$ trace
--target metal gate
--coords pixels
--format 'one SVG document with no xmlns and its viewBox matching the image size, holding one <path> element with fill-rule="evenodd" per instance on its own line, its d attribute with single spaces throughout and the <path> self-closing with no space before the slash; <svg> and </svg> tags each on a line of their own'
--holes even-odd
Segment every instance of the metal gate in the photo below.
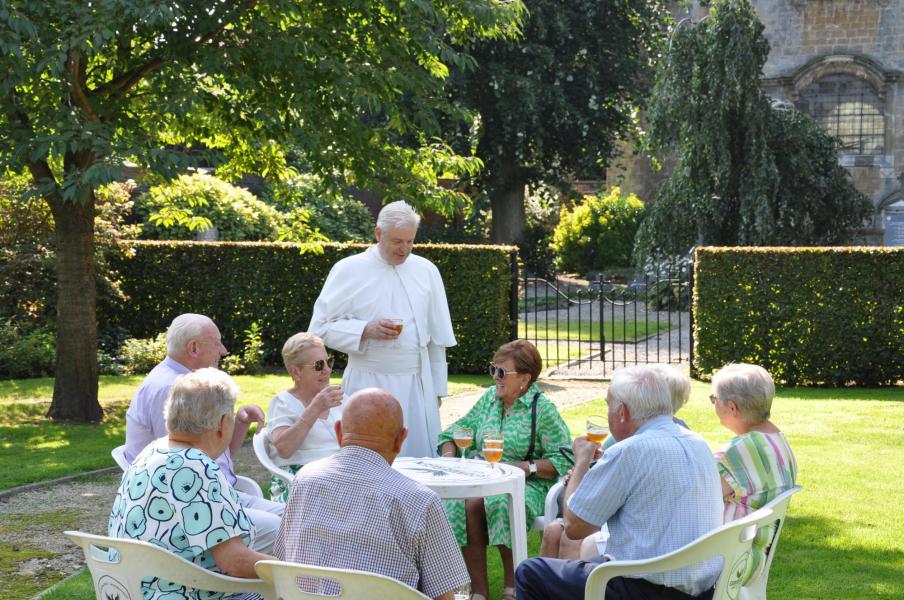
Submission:
<svg viewBox="0 0 904 600">
<path fill-rule="evenodd" d="M 527 275 L 516 279 L 518 285 L 512 301 L 512 318 L 517 324 L 517 337 L 533 342 L 542 354 L 547 374 L 571 377 L 607 377 L 618 367 L 649 363 L 689 363 L 692 351 L 692 316 L 691 312 L 692 264 L 688 258 L 652 261 L 644 272 L 629 281 L 601 277 L 586 282 L 559 275 L 549 280 Z"/>
</svg>

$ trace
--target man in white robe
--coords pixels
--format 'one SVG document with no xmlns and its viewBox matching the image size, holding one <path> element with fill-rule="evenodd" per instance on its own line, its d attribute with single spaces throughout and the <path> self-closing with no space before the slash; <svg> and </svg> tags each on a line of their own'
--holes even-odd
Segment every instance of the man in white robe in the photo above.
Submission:
<svg viewBox="0 0 904 600">
<path fill-rule="evenodd" d="M 343 390 L 349 396 L 362 389 L 374 387 L 385 389 L 400 401 L 409 433 L 399 456 L 435 456 L 437 439 L 441 429 L 439 413 L 440 398 L 446 395 L 448 378 L 445 348 L 456 345 L 443 283 L 438 270 L 430 261 L 411 253 L 420 218 L 406 202 L 400 201 L 386 205 L 380 212 L 375 230 L 376 245 L 361 253 L 341 260 L 333 266 L 315 304 L 309 331 L 321 337 L 327 346 L 348 354 L 349 360 L 343 376 Z M 396 328 L 400 320 L 401 332 Z"/>
</svg>

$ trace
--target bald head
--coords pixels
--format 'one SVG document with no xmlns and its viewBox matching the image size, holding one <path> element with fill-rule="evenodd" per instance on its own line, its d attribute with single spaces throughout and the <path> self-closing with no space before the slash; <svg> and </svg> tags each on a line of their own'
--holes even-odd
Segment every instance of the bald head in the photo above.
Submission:
<svg viewBox="0 0 904 600">
<path fill-rule="evenodd" d="M 354 393 L 344 405 L 341 421 L 337 425 L 341 446 L 352 445 L 361 446 L 382 454 L 391 462 L 399 451 L 402 443 L 407 435 L 401 406 L 396 398 L 386 391 L 378 388 L 368 388 Z"/>
</svg>

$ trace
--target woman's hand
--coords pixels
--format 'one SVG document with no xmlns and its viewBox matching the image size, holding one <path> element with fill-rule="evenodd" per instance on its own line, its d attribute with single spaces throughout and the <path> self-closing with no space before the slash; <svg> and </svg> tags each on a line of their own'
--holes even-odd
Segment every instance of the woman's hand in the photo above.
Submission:
<svg viewBox="0 0 904 600">
<path fill-rule="evenodd" d="M 326 411 L 341 404 L 343 396 L 343 390 L 341 386 L 333 385 L 328 385 L 315 395 L 308 407 L 316 413 L 313 413 L 317 416 Z"/>
</svg>

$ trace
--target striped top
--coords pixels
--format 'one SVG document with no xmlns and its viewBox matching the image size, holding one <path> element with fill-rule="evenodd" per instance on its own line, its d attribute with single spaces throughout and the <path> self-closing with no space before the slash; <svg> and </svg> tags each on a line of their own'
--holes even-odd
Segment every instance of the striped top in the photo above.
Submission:
<svg viewBox="0 0 904 600">
<path fill-rule="evenodd" d="M 720 477 L 732 488 L 732 493 L 723 497 L 724 503 L 723 522 L 728 522 L 741 518 L 760 508 L 782 493 L 795 485 L 797 477 L 797 464 L 787 440 L 782 432 L 770 434 L 753 431 L 736 437 L 715 453 Z"/>
</svg>

